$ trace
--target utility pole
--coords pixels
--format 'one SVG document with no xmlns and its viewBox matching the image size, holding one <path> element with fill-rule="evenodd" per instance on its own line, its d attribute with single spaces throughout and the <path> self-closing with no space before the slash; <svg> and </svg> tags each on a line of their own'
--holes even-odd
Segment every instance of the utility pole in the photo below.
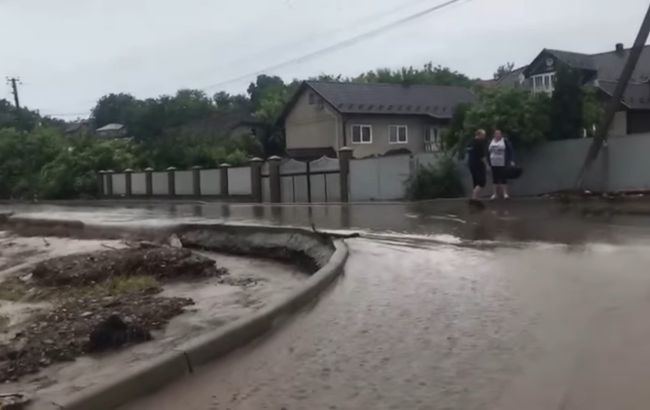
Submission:
<svg viewBox="0 0 650 410">
<path fill-rule="evenodd" d="M 12 93 L 14 98 L 15 106 L 16 108 L 20 108 L 19 98 L 17 84 L 20 83 L 20 79 L 16 77 L 7 77 L 7 84 L 10 84 L 12 88 Z"/>
<path fill-rule="evenodd" d="M 647 40 L 650 33 L 650 5 L 646 14 L 633 46 L 630 51 L 627 61 L 622 71 L 611 99 L 608 104 L 602 121 L 599 129 L 598 129 L 587 154 L 585 161 L 576 182 L 576 188 L 580 189 L 583 185 L 585 174 L 591 166 L 593 162 L 598 156 L 599 152 L 607 138 L 608 132 L 615 115 L 620 106 L 622 98 L 640 57 Z"/>
</svg>

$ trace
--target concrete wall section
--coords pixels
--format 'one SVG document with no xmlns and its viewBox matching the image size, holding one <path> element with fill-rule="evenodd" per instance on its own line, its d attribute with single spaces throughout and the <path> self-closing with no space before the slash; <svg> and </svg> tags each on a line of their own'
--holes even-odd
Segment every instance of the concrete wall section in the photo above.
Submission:
<svg viewBox="0 0 650 410">
<path fill-rule="evenodd" d="M 251 195 L 252 191 L 251 182 L 251 172 L 250 167 L 237 167 L 233 168 L 228 168 L 229 195 Z"/>
<path fill-rule="evenodd" d="M 262 202 L 270 202 L 271 200 L 270 187 L 270 178 L 268 177 L 263 176 L 261 179 L 262 191 Z"/>
<path fill-rule="evenodd" d="M 169 195 L 168 177 L 168 173 L 164 171 L 160 172 L 152 172 L 152 195 Z"/>
<path fill-rule="evenodd" d="M 550 142 L 536 147 L 530 152 L 517 152 L 518 160 L 524 169 L 522 177 L 510 183 L 513 195 L 537 195 L 545 193 L 573 189 L 584 161 L 588 149 L 592 141 L 591 139 L 576 139 L 563 141 Z"/>
<path fill-rule="evenodd" d="M 108 183 L 109 178 L 112 178 L 110 174 L 105 174 L 102 176 L 103 180 L 103 191 L 104 195 L 108 195 L 109 193 L 108 188 L 109 190 Z"/>
<path fill-rule="evenodd" d="M 600 166 L 608 170 L 607 177 L 607 187 L 609 191 L 627 191 L 650 190 L 650 134 L 639 134 L 622 137 L 609 139 L 607 148 L 603 150 L 601 157 L 603 157 L 603 164 Z"/>
<path fill-rule="evenodd" d="M 133 173 L 131 177 L 132 179 L 132 195 L 147 195 L 146 188 L 146 175 L 143 171 L 138 173 Z"/>
<path fill-rule="evenodd" d="M 117 174 L 113 174 L 112 177 L 113 191 L 113 195 L 121 196 L 126 195 L 126 178 L 125 174 L 121 173 Z"/>
<path fill-rule="evenodd" d="M 200 171 L 200 177 L 201 195 L 221 195 L 220 180 L 220 169 L 205 169 Z"/>
<path fill-rule="evenodd" d="M 192 171 L 175 171 L 175 191 L 176 195 L 183 195 L 188 196 L 194 194 L 193 187 L 193 175 Z"/>
<path fill-rule="evenodd" d="M 405 184 L 411 173 L 411 158 L 407 155 L 401 155 L 359 160 L 352 160 L 350 164 L 351 196 L 351 201 L 390 200 L 396 200 L 403 199 L 405 195 Z"/>
</svg>

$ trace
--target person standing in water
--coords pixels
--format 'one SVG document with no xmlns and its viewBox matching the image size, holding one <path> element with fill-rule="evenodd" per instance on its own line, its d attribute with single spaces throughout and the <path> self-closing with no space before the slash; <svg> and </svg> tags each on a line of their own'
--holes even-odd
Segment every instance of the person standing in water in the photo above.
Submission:
<svg viewBox="0 0 650 410">
<path fill-rule="evenodd" d="M 500 193 L 504 199 L 508 199 L 509 197 L 507 182 L 508 178 L 507 171 L 507 166 L 514 166 L 514 161 L 512 147 L 509 141 L 503 137 L 502 130 L 496 129 L 492 140 L 489 145 L 489 162 L 491 167 L 494 187 L 494 192 L 491 199 L 495 199 L 498 198 Z"/>
<path fill-rule="evenodd" d="M 487 161 L 486 158 L 486 132 L 482 129 L 478 129 L 475 133 L 474 139 L 473 139 L 468 148 L 468 165 L 472 178 L 473 190 L 472 188 L 471 200 L 479 200 L 482 190 L 486 184 Z"/>
</svg>

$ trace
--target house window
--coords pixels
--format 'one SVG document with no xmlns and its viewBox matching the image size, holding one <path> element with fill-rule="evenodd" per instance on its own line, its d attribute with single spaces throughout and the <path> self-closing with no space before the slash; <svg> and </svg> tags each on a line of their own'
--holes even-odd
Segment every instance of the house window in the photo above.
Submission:
<svg viewBox="0 0 650 410">
<path fill-rule="evenodd" d="M 352 144 L 368 144 L 372 143 L 372 126 L 368 125 L 352 125 Z"/>
<path fill-rule="evenodd" d="M 555 73 L 543 73 L 545 74 L 540 74 L 532 76 L 533 84 L 533 92 L 541 92 L 552 93 L 554 90 L 555 79 L 556 77 Z"/>
<path fill-rule="evenodd" d="M 316 100 L 316 97 L 314 93 L 309 93 L 308 97 L 308 101 L 309 105 L 311 105 L 315 104 Z"/>
<path fill-rule="evenodd" d="M 389 144 L 406 144 L 408 141 L 408 127 L 405 125 L 390 125 L 389 128 Z"/>
<path fill-rule="evenodd" d="M 432 126 L 427 131 L 424 137 L 425 151 L 428 152 L 433 152 L 438 151 L 441 147 L 440 130 L 438 127 Z"/>
</svg>

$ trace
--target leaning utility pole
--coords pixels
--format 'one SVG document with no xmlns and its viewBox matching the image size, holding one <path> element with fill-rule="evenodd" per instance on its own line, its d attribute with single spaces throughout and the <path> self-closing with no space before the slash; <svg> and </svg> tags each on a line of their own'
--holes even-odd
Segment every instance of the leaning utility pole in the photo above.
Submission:
<svg viewBox="0 0 650 410">
<path fill-rule="evenodd" d="M 634 71 L 650 33 L 650 7 L 649 7 L 626 63 L 622 71 L 611 99 L 608 104 L 602 121 L 587 154 L 585 161 L 576 182 L 576 188 L 580 189 L 583 185 L 585 174 L 591 166 L 593 162 L 598 156 L 599 152 L 603 145 L 616 112 L 620 108 L 621 101 L 630 79 Z"/>
<path fill-rule="evenodd" d="M 7 77 L 7 83 L 11 85 L 12 89 L 12 93 L 13 95 L 16 108 L 20 108 L 19 97 L 18 92 L 17 85 L 20 81 L 20 79 L 16 77 Z"/>
</svg>

